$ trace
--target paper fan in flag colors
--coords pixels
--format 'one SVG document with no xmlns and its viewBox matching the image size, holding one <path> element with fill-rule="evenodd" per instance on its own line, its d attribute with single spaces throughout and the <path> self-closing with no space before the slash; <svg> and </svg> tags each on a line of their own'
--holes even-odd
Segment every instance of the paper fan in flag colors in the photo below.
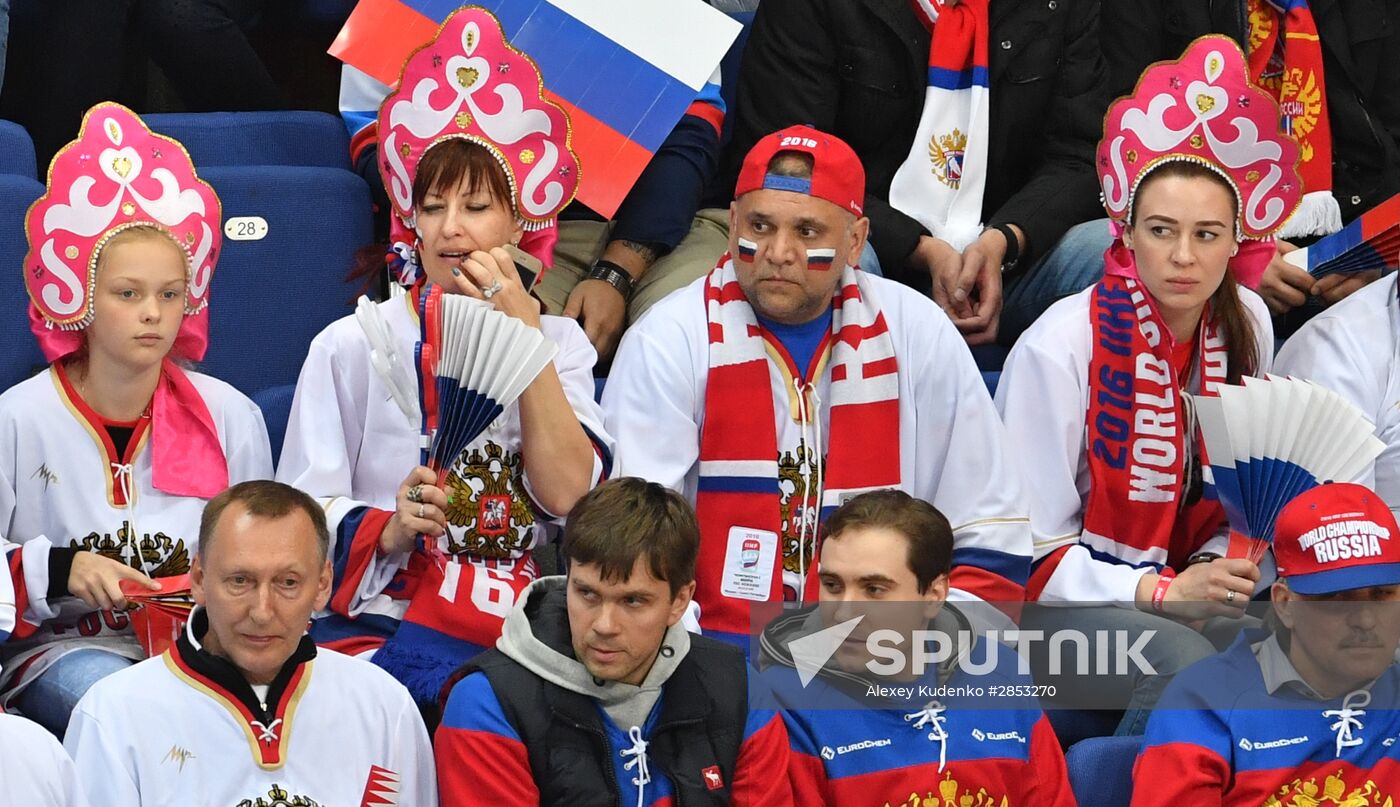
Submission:
<svg viewBox="0 0 1400 807">
<path fill-rule="evenodd" d="M 539 330 L 496 310 L 491 304 L 458 294 L 445 293 L 441 286 L 428 283 L 419 300 L 421 338 L 416 349 L 422 416 L 422 462 L 443 477 L 455 458 L 522 393 L 556 355 L 558 347 Z"/>
<path fill-rule="evenodd" d="M 139 642 L 148 657 L 160 656 L 177 640 L 187 621 L 195 604 L 191 594 L 191 581 L 189 573 L 176 576 L 155 578 L 153 582 L 159 585 L 159 589 L 151 590 L 133 580 L 122 580 L 119 585 L 128 602 L 128 617 Z"/>
<path fill-rule="evenodd" d="M 1374 434 L 1375 426 L 1352 404 L 1330 390 L 1307 380 L 1270 376 L 1266 379 L 1246 378 L 1244 386 L 1221 386 L 1219 396 L 1191 396 L 1204 443 L 1203 476 L 1226 511 L 1231 531 L 1229 556 L 1248 558 L 1258 564 L 1273 541 L 1275 521 L 1280 510 L 1300 493 L 1325 482 L 1350 482 L 1359 479 L 1385 447 Z"/>
<path fill-rule="evenodd" d="M 1341 230 L 1314 243 L 1284 256 L 1287 261 L 1317 277 L 1338 273 L 1352 273 L 1372 270 L 1393 271 L 1400 267 L 1400 193 L 1364 213 Z"/>
</svg>

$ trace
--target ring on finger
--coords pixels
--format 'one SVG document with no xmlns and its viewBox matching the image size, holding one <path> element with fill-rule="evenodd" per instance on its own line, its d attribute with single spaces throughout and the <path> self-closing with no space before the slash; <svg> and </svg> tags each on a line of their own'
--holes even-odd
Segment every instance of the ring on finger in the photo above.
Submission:
<svg viewBox="0 0 1400 807">
<path fill-rule="evenodd" d="M 1227 603 L 1233 603 L 1236 599 L 1236 591 L 1232 590 L 1228 590 L 1225 599 Z"/>
<path fill-rule="evenodd" d="M 498 279 L 493 281 L 489 286 L 484 287 L 481 291 L 484 298 L 489 299 L 502 290 L 503 286 L 502 282 Z"/>
<path fill-rule="evenodd" d="M 425 509 L 426 505 L 420 502 L 418 510 L 417 517 L 421 519 L 425 517 Z"/>
<path fill-rule="evenodd" d="M 422 503 L 422 485 L 414 485 L 408 489 L 406 496 L 409 501 L 415 503 Z"/>
</svg>

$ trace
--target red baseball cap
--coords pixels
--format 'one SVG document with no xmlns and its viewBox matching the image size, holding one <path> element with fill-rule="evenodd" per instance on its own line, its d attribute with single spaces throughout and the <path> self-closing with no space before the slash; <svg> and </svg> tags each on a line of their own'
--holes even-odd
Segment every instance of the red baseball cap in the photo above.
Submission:
<svg viewBox="0 0 1400 807">
<path fill-rule="evenodd" d="M 1311 489 L 1296 497 L 1283 508 L 1276 521 L 1273 545 L 1279 577 L 1286 578 L 1290 590 L 1306 595 L 1319 595 L 1360 588 L 1400 584 L 1400 528 L 1386 503 L 1373 491 L 1361 485 L 1349 483 L 1330 483 Z"/>
<path fill-rule="evenodd" d="M 805 124 L 791 126 L 768 135 L 759 140 L 745 157 L 735 188 L 735 199 L 753 190 L 770 189 L 801 193 L 826 200 L 858 216 L 862 216 L 865 187 L 865 173 L 859 157 L 843 140 Z M 775 156 L 783 152 L 796 152 L 810 155 L 813 160 L 812 178 L 808 179 L 768 174 L 768 166 Z"/>
</svg>

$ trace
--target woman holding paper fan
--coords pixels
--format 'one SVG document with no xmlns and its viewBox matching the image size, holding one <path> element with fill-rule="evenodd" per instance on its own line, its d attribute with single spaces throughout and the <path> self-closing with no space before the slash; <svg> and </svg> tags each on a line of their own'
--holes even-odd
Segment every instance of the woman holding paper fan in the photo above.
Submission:
<svg viewBox="0 0 1400 807">
<path fill-rule="evenodd" d="M 1141 649 L 1157 676 L 1132 668 L 1127 675 L 1080 677 L 1100 698 L 1095 705 L 1127 706 L 1119 733 L 1141 733 L 1148 710 L 1173 673 L 1214 650 L 1196 628 L 1205 618 L 1240 615 L 1259 583 L 1260 570 L 1245 558 L 1222 558 L 1228 532 L 1223 511 L 1214 498 L 1203 496 L 1199 442 L 1189 394 L 1213 395 L 1222 386 L 1269 370 L 1273 333 L 1264 302 L 1251 289 L 1272 254 L 1271 235 L 1300 202 L 1296 143 L 1276 133 L 1278 109 L 1270 97 L 1249 83 L 1241 50 L 1225 37 L 1207 37 L 1194 42 L 1179 61 L 1158 63 L 1144 73 L 1134 94 L 1110 106 L 1097 159 L 1106 207 L 1120 234 L 1105 255 L 1105 278 L 1093 288 L 1055 304 L 1020 338 L 1009 356 L 996 397 L 1013 442 L 1021 446 L 1033 484 L 1028 485 L 1036 561 L 1027 589 L 1030 600 L 1071 607 L 1028 609 L 1022 624 L 1034 628 L 1124 631 L 1129 639 L 1151 636 Z"/>
<path fill-rule="evenodd" d="M 30 209 L 25 223 L 30 249 L 23 265 L 32 329 L 50 366 L 0 396 L 0 534 L 22 613 L 17 629 L 0 651 L 0 707 L 16 707 L 60 736 L 78 699 L 95 680 L 145 657 L 131 626 L 122 585 L 158 589 L 152 579 L 186 574 L 195 553 L 204 503 L 232 483 L 272 476 L 271 452 L 261 413 L 251 401 L 228 385 L 183 366 L 204 356 L 208 336 L 207 293 L 222 237 L 221 206 L 213 190 L 198 177 L 181 144 L 150 132 L 140 118 L 124 107 L 106 102 L 87 111 L 78 139 L 61 150 L 50 165 L 48 190 Z"/>
<path fill-rule="evenodd" d="M 334 536 L 335 585 L 329 610 L 312 628 L 317 640 L 347 652 L 367 653 L 406 684 L 420 702 L 433 703 L 450 671 L 496 639 L 518 593 L 537 576 L 532 550 L 609 467 L 611 445 L 593 396 L 594 350 L 573 320 L 541 315 L 538 301 L 529 296 L 505 247 L 526 237 L 545 249 L 553 218 L 572 197 L 579 178 L 565 113 L 544 99 L 534 62 L 508 45 L 495 18 L 481 8 L 463 8 L 446 20 L 435 40 L 408 58 L 398 87 L 379 109 L 380 165 L 394 209 L 399 248 L 408 293 L 375 306 L 362 299 L 358 315 L 333 323 L 314 340 L 299 379 L 278 477 L 324 499 Z M 546 360 L 513 404 L 496 371 L 523 367 L 529 355 Z M 465 426 L 480 400 L 505 404 L 484 432 Z M 453 313 L 470 315 L 494 336 L 462 336 L 464 324 Z"/>
</svg>

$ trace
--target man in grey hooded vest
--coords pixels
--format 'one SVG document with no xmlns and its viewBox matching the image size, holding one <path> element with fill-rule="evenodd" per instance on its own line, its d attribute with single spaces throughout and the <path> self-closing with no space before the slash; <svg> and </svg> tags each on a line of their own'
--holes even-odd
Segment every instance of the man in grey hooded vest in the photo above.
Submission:
<svg viewBox="0 0 1400 807">
<path fill-rule="evenodd" d="M 784 805 L 792 803 L 785 771 L 789 752 L 782 722 L 772 711 L 747 710 L 745 661 L 739 648 L 689 633 L 681 623 L 692 601 L 699 529 L 689 503 L 677 493 L 633 477 L 603 483 L 579 501 L 568 517 L 563 546 L 568 575 L 539 579 L 521 594 L 496 647 L 467 663 L 451 686 L 435 743 L 442 801 L 452 804 L 631 805 Z"/>
</svg>

